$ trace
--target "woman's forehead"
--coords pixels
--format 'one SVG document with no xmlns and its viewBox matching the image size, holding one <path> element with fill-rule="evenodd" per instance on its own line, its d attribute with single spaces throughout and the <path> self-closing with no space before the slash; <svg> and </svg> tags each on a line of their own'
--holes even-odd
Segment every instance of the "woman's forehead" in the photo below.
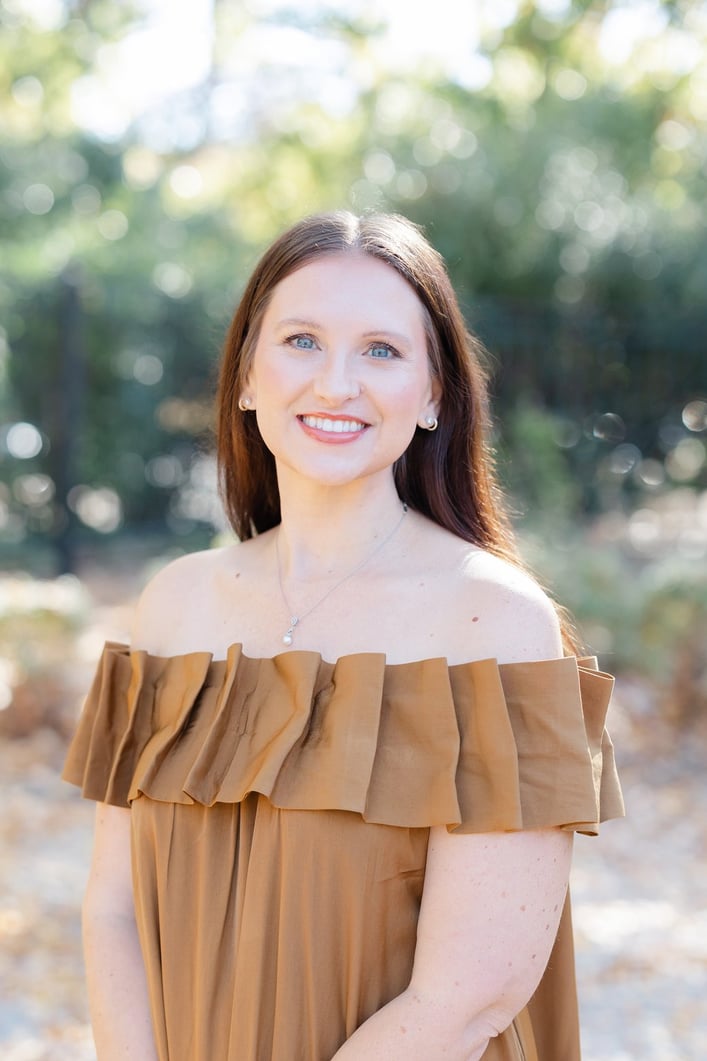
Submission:
<svg viewBox="0 0 707 1061">
<path fill-rule="evenodd" d="M 302 320 L 352 315 L 377 318 L 375 326 L 380 326 L 381 321 L 400 319 L 421 326 L 423 321 L 423 305 L 413 287 L 390 265 L 372 256 L 357 252 L 326 254 L 304 264 L 281 280 L 272 291 L 266 314 L 270 321 L 282 315 Z"/>
</svg>

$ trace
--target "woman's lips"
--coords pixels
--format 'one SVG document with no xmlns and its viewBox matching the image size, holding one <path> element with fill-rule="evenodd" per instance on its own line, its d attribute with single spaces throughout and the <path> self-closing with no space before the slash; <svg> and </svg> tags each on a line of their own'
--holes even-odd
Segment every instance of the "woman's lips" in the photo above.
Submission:
<svg viewBox="0 0 707 1061">
<path fill-rule="evenodd" d="M 369 425 L 365 422 L 355 418 L 339 416 L 328 416 L 313 414 L 304 414 L 297 417 L 307 434 L 321 441 L 332 442 L 346 442 L 360 437 Z"/>
</svg>

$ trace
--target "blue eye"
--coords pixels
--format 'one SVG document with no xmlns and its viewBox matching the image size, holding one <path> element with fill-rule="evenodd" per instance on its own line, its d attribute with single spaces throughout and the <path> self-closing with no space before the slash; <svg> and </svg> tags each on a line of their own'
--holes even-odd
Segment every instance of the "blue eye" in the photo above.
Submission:
<svg viewBox="0 0 707 1061">
<path fill-rule="evenodd" d="M 372 345 L 369 349 L 370 356 L 376 359 L 388 359 L 397 356 L 396 351 L 389 345 L 385 343 L 379 343 Z"/>
<path fill-rule="evenodd" d="M 286 339 L 286 342 L 297 349 L 306 350 L 310 350 L 314 349 L 314 340 L 311 336 L 300 334 L 291 336 Z"/>
</svg>

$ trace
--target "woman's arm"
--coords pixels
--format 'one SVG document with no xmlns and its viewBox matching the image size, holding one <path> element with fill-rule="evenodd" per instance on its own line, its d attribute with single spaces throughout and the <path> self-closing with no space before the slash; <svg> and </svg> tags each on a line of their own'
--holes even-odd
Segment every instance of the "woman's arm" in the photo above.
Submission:
<svg viewBox="0 0 707 1061">
<path fill-rule="evenodd" d="M 83 907 L 83 935 L 90 1010 L 98 1061 L 157 1061 L 145 971 L 136 925 L 131 870 L 130 810 L 98 803 L 93 856 Z M 184 600 L 184 577 L 188 578 L 197 554 L 192 554 L 164 567 L 143 590 L 134 613 L 131 635 L 132 648 L 170 655 L 173 647 L 162 639 L 179 624 L 172 620 L 178 598 Z"/>
<path fill-rule="evenodd" d="M 98 803 L 93 858 L 83 906 L 83 934 L 90 1009 L 98 1061 L 157 1061 L 149 1009 L 145 971 L 137 933 L 132 892 L 130 844 L 130 811 Z"/>
<path fill-rule="evenodd" d="M 98 1061 L 157 1061 L 158 1056 L 153 1034 L 145 969 L 138 937 L 134 905 L 131 866 L 130 810 L 100 803 L 97 808 L 93 857 L 83 907 L 83 935 L 90 1010 Z M 177 651 L 167 638 L 180 629 L 178 601 L 190 595 L 190 588 L 201 583 L 194 576 L 201 573 L 201 568 L 193 568 L 204 554 L 191 554 L 165 566 L 145 587 L 135 609 L 131 633 L 131 647 L 159 654 Z"/>
<path fill-rule="evenodd" d="M 335 1055 L 335 1061 L 478 1061 L 491 1039 L 505 1029 L 533 995 L 546 966 L 555 939 L 566 894 L 571 859 L 572 835 L 558 829 L 465 835 L 449 834 L 442 826 L 431 829 L 413 972 L 408 988 L 359 1027 Z M 562 650 L 556 614 L 549 601 L 531 580 L 489 556 L 474 586 L 478 607 L 483 609 L 486 632 L 481 650 L 507 663 L 560 657 Z"/>
<path fill-rule="evenodd" d="M 546 966 L 557 931 L 566 891 L 572 850 L 572 835 L 555 829 L 501 834 L 454 835 L 439 827 L 431 830 L 427 865 L 412 978 L 408 989 L 361 1025 L 334 1056 L 337 1061 L 476 1061 L 482 1056 L 490 1039 L 504 1030 L 532 996 Z"/>
</svg>

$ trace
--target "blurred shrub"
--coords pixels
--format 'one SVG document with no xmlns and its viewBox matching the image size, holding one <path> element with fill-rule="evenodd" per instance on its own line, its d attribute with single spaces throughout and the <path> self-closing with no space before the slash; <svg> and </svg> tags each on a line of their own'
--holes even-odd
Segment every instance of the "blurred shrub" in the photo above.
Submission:
<svg viewBox="0 0 707 1061">
<path fill-rule="evenodd" d="M 23 737 L 44 725 L 64 734 L 73 726 L 72 704 L 69 692 L 75 657 L 75 639 L 85 624 L 88 614 L 88 597 L 80 581 L 71 575 L 51 580 L 41 580 L 18 576 L 0 578 L 0 736 Z"/>
<path fill-rule="evenodd" d="M 555 536 L 525 527 L 522 533 L 522 551 L 541 580 L 557 599 L 569 609 L 579 629 L 581 639 L 587 652 L 600 656 L 600 664 L 609 669 L 630 669 L 640 660 L 641 651 L 638 619 L 641 609 L 638 582 L 621 548 L 593 544 L 585 533 L 577 532 L 571 536 L 558 532 Z"/>
<path fill-rule="evenodd" d="M 577 622 L 588 653 L 597 654 L 602 668 L 636 677 L 653 685 L 665 717 L 679 725 L 688 725 L 707 709 L 707 570 L 694 561 L 676 559 L 667 552 L 652 558 L 639 558 L 622 542 L 592 542 L 590 533 L 576 533 L 574 537 L 553 537 L 527 529 L 523 532 L 523 552 L 559 601 L 568 607 Z"/>
<path fill-rule="evenodd" d="M 707 708 L 707 571 L 704 564 L 669 561 L 647 572 L 642 580 L 644 600 L 639 625 L 641 643 L 646 648 L 642 664 L 662 687 L 667 681 L 669 695 L 665 705 L 668 713 L 678 721 L 692 721 Z"/>
<path fill-rule="evenodd" d="M 502 476 L 508 489 L 523 512 L 531 513 L 535 523 L 545 525 L 563 525 L 576 518 L 581 504 L 581 489 L 564 450 L 557 444 L 563 425 L 560 416 L 539 406 L 523 402 L 503 419 L 500 451 Z"/>
</svg>

